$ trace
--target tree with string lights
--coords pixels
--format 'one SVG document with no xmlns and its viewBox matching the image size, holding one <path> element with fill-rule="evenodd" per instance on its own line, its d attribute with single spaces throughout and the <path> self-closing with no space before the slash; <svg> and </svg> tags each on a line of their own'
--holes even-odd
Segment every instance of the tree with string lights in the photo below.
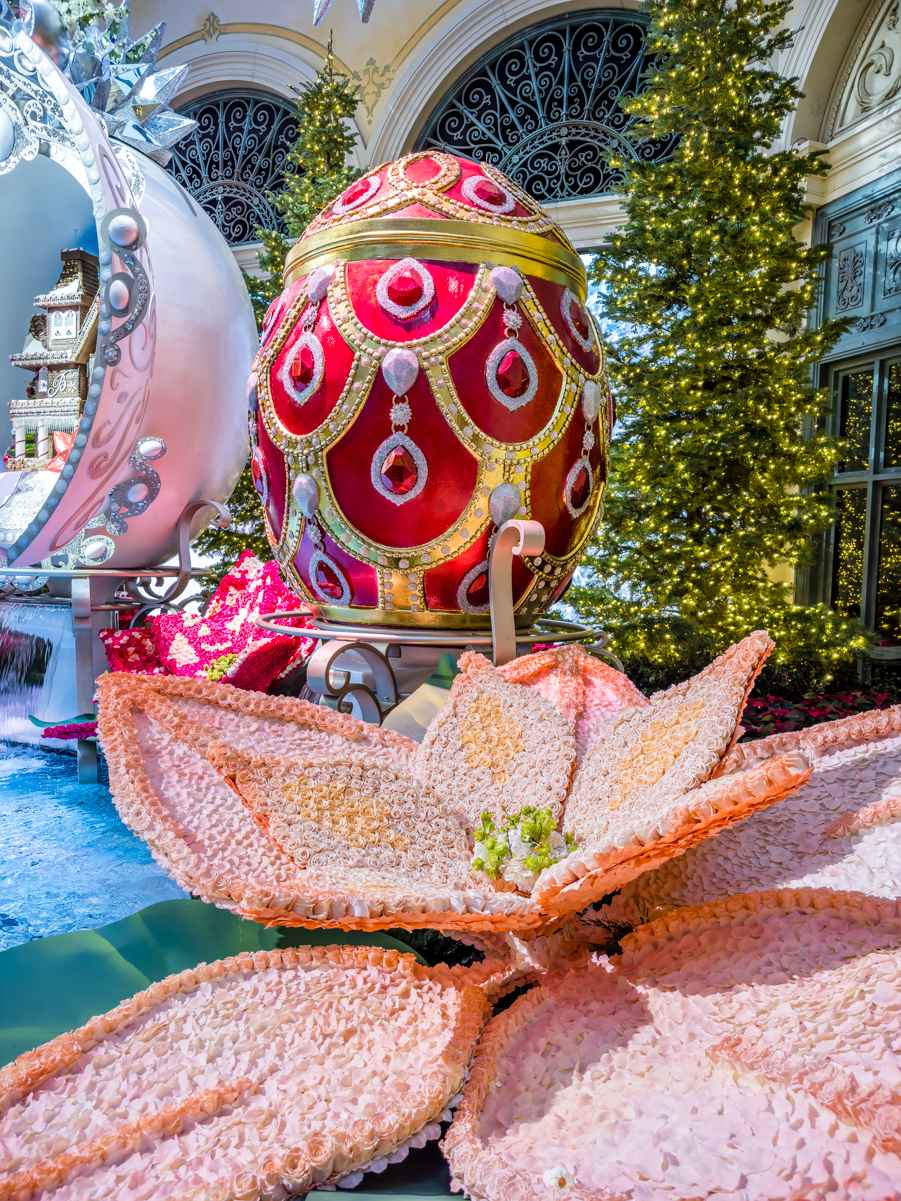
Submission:
<svg viewBox="0 0 901 1201">
<path fill-rule="evenodd" d="M 259 258 L 260 276 L 245 275 L 259 325 L 272 301 L 282 292 L 285 260 L 293 239 L 300 237 L 309 221 L 355 179 L 359 173 L 349 162 L 356 141 L 350 122 L 357 110 L 358 92 L 348 78 L 336 67 L 330 41 L 325 62 L 313 81 L 298 88 L 295 112 L 299 137 L 288 155 L 284 189 L 270 198 L 284 220 L 286 232 L 261 229 L 257 232 L 262 245 Z M 230 499 L 232 522 L 230 529 L 209 528 L 195 540 L 198 551 L 214 560 L 209 582 L 217 581 L 246 546 L 265 559 L 271 554 L 264 528 L 262 511 L 249 469 L 245 469 Z"/>
<path fill-rule="evenodd" d="M 654 64 L 643 93 L 625 103 L 641 138 L 679 137 L 674 154 L 663 162 L 623 161 L 626 220 L 597 256 L 592 271 L 609 317 L 621 331 L 610 349 L 610 368 L 619 411 L 606 513 L 571 599 L 583 615 L 599 619 L 612 633 L 614 650 L 653 685 L 688 672 L 752 628 L 767 627 L 778 644 L 773 666 L 810 684 L 825 682 L 865 644 L 859 629 L 825 607 L 795 605 L 788 566 L 800 564 L 833 518 L 824 484 L 837 458 L 837 444 L 820 432 L 826 399 L 813 383 L 813 368 L 842 330 L 841 323 L 807 324 L 826 247 L 809 248 L 796 233 L 806 216 L 807 181 L 828 171 L 819 152 L 772 148 L 801 95 L 794 80 L 782 77 L 770 65 L 790 46 L 793 34 L 782 26 L 792 0 L 652 0 L 647 48 Z"/>
<path fill-rule="evenodd" d="M 298 127 L 298 137 L 289 154 L 284 189 L 270 198 L 284 220 L 287 236 L 278 231 L 259 229 L 258 235 L 262 243 L 259 265 L 264 278 L 249 280 L 259 321 L 271 302 L 281 294 L 285 260 L 293 240 L 300 237 L 311 220 L 360 174 L 350 161 L 356 141 L 350 122 L 356 113 L 359 100 L 357 87 L 336 67 L 330 40 L 325 62 L 313 81 L 299 88 L 295 114 Z"/>
</svg>

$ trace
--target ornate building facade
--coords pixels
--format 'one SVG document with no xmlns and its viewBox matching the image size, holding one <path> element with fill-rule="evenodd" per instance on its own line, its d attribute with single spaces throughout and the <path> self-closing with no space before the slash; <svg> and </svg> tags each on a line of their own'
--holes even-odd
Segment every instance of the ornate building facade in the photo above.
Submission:
<svg viewBox="0 0 901 1201">
<path fill-rule="evenodd" d="M 339 64 L 360 86 L 357 158 L 362 169 L 418 147 L 440 146 L 493 162 L 537 195 L 585 252 L 600 244 L 621 218 L 616 176 L 599 165 L 594 149 L 600 140 L 626 155 L 663 156 L 668 147 L 637 142 L 618 103 L 636 87 L 644 61 L 643 20 L 637 4 L 539 0 L 380 0 L 364 26 L 352 0 L 336 0 L 321 28 L 312 26 L 312 5 L 294 0 L 268 0 L 264 14 L 249 0 L 213 0 L 209 3 L 131 0 L 138 29 L 163 18 L 169 23 L 163 65 L 192 64 L 187 89 L 175 105 L 199 120 L 198 134 L 181 149 L 171 168 L 215 218 L 246 268 L 255 265 L 252 229 L 276 222 L 266 194 L 277 186 L 290 138 L 292 87 L 316 74 L 331 31 Z M 861 615 L 880 635 L 885 657 L 901 654 L 901 291 L 901 21 L 898 0 L 798 0 L 790 18 L 798 36 L 779 68 L 798 79 L 806 95 L 783 129 L 782 144 L 809 143 L 825 148 L 831 167 L 828 177 L 812 181 L 810 238 L 833 245 L 818 316 L 846 315 L 851 327 L 819 372 L 834 398 L 833 422 L 855 446 L 834 478 L 838 520 L 815 569 L 797 581 L 800 593 Z"/>
<path fill-rule="evenodd" d="M 35 297 L 34 306 L 42 311 L 31 318 L 22 351 L 9 357 L 12 365 L 24 369 L 32 376 L 24 388 L 26 396 L 9 401 L 9 414 L 14 440 L 6 458 L 7 467 L 12 470 L 47 468 L 61 451 L 67 448 L 79 419 L 87 392 L 87 380 L 96 341 L 98 311 L 98 262 L 96 257 L 78 248 L 61 251 L 62 268 L 58 281 L 50 292 Z"/>
</svg>

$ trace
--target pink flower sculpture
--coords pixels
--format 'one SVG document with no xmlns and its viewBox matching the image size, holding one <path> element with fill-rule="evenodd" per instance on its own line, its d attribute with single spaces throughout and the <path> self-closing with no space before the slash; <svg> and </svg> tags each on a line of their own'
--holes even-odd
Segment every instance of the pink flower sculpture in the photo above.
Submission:
<svg viewBox="0 0 901 1201">
<path fill-rule="evenodd" d="M 778 866 L 835 883 L 848 877 L 882 887 L 877 847 L 894 836 L 898 796 L 887 781 L 897 754 L 899 714 L 886 711 L 749 746 L 734 744 L 747 694 L 772 644 L 756 633 L 687 682 L 646 701 L 623 676 L 579 650 L 550 650 L 497 669 L 471 654 L 422 744 L 304 702 L 268 697 L 189 678 L 110 675 L 101 680 L 100 730 L 119 812 L 181 884 L 206 899 L 263 923 L 349 929 L 436 927 L 483 948 L 487 958 L 472 968 L 422 968 L 409 956 L 367 948 L 320 947 L 242 955 L 169 978 L 0 1071 L 0 1201 L 281 1201 L 317 1186 L 351 1187 L 440 1134 L 456 1186 L 479 1201 L 898 1201 L 901 1196 L 901 902 L 827 887 L 755 892 L 672 911 L 633 931 L 611 959 L 592 949 L 607 938 L 606 911 L 577 913 L 619 886 L 633 904 L 639 889 L 757 826 L 719 874 L 695 879 L 763 885 Z M 559 854 L 531 880 L 490 879 L 472 842 L 476 822 L 513 840 L 541 827 Z M 534 986 L 486 1025 L 494 999 L 523 982 Z"/>
<path fill-rule="evenodd" d="M 396 927 L 501 932 L 545 928 L 759 808 L 770 805 L 807 780 L 811 767 L 797 750 L 724 776 L 719 768 L 733 744 L 747 693 L 772 644 L 764 634 L 754 634 L 694 679 L 647 703 L 627 680 L 580 650 L 549 651 L 539 664 L 521 661 L 497 672 L 481 655 L 464 655 L 446 707 L 436 718 L 420 744 L 302 701 L 244 695 L 199 681 L 109 675 L 100 681 L 100 731 L 118 811 L 183 887 L 204 899 L 265 923 L 372 930 Z M 485 811 L 501 822 L 528 805 L 549 810 L 576 848 L 539 874 L 530 894 L 472 870 L 471 831 Z"/>
<path fill-rule="evenodd" d="M 257 626 L 254 619 L 259 615 L 304 607 L 303 602 L 286 588 L 281 579 L 277 562 L 263 562 L 249 550 L 245 550 L 218 586 L 203 614 L 172 612 L 149 618 L 145 628 L 100 632 L 111 670 L 135 674 L 172 675 L 221 681 L 249 691 L 266 691 L 275 680 L 307 660 L 316 645 L 310 639 L 270 633 Z M 310 623 L 310 617 L 288 619 L 299 627 Z"/>
</svg>

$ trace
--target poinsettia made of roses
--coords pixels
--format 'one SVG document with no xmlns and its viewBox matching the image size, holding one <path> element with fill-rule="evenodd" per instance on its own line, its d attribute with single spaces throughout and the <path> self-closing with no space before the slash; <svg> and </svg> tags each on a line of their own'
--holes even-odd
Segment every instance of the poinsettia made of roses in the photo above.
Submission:
<svg viewBox="0 0 901 1201">
<path fill-rule="evenodd" d="M 812 769 L 805 753 L 795 749 L 732 772 L 729 762 L 745 700 L 772 645 L 766 634 L 755 634 L 723 655 L 699 676 L 648 701 L 623 675 L 579 648 L 551 649 L 495 669 L 480 655 L 464 654 L 446 705 L 419 743 L 324 708 L 288 699 L 241 695 L 197 681 L 107 676 L 100 681 L 100 730 L 118 811 L 184 889 L 255 921 L 349 929 L 426 928 L 475 932 L 540 932 L 748 814 L 773 803 L 807 780 Z"/>
<path fill-rule="evenodd" d="M 440 1136 L 454 1185 L 476 1201 L 697 1201 L 833 1201 L 890 1201 L 901 1178 L 901 919 L 896 788 L 901 780 L 901 707 L 736 747 L 741 709 L 772 643 L 755 633 L 690 681 L 647 700 L 620 674 L 578 649 L 550 650 L 495 669 L 478 656 L 464 656 L 449 699 L 420 744 L 302 702 L 248 694 L 196 680 L 107 676 L 101 683 L 100 725 L 119 811 L 185 888 L 262 923 L 369 930 L 430 925 L 482 946 L 486 957 L 471 967 L 424 967 L 412 955 L 366 946 L 306 946 L 234 957 L 170 977 L 0 1071 L 0 1201 L 284 1201 L 318 1186 L 350 1188 Z M 609 957 L 604 919 L 622 898 L 638 926 Z M 740 861 L 718 861 L 712 848 L 758 823 Z M 524 980 L 533 987 L 492 1018 L 494 1001 Z M 620 887 L 614 906 L 578 913 Z M 767 884 L 764 890 L 731 896 L 717 889 Z M 699 891 L 716 897 L 695 908 L 683 902 Z"/>
</svg>

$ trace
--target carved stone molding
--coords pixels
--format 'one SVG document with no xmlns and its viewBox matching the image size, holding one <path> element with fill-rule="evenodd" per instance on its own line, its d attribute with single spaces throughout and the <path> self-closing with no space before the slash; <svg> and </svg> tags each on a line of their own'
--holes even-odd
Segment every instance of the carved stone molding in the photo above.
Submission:
<svg viewBox="0 0 901 1201">
<path fill-rule="evenodd" d="M 831 140 L 901 96 L 901 0 L 874 0 L 859 28 L 837 78 L 824 123 L 824 140 Z"/>
<path fill-rule="evenodd" d="M 879 312 L 858 319 L 854 322 L 853 327 L 859 333 L 867 332 L 875 329 L 880 328 L 886 324 L 888 319 L 885 313 Z"/>
<path fill-rule="evenodd" d="M 865 221 L 869 224 L 875 224 L 891 214 L 895 210 L 896 204 L 896 198 L 890 197 L 873 206 L 867 210 L 864 216 Z"/>
<path fill-rule="evenodd" d="M 841 249 L 837 257 L 836 288 L 835 310 L 840 314 L 859 307 L 863 303 L 866 272 L 866 247 L 864 243 L 858 243 Z"/>
</svg>

